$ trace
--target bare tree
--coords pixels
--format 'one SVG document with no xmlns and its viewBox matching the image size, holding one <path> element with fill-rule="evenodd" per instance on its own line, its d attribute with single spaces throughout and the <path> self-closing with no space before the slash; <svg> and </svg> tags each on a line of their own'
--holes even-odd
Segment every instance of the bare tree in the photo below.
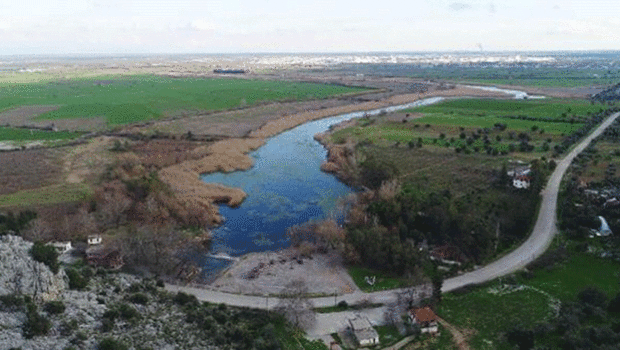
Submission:
<svg viewBox="0 0 620 350">
<path fill-rule="evenodd" d="M 313 303 L 307 298 L 308 288 L 303 280 L 293 280 L 282 289 L 280 302 L 275 308 L 276 311 L 284 315 L 287 319 L 290 322 L 297 327 L 304 329 L 306 329 L 312 326 L 316 320 L 316 316 L 313 310 Z"/>
</svg>

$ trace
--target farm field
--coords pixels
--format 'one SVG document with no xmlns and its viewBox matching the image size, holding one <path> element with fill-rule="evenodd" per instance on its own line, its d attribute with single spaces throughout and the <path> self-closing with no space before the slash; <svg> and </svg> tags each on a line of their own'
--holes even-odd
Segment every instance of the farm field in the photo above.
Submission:
<svg viewBox="0 0 620 350">
<path fill-rule="evenodd" d="M 309 83 L 240 79 L 186 78 L 176 78 L 141 75 L 137 76 L 108 76 L 36 83 L 10 84 L 6 83 L 0 85 L 0 111 L 6 111 L 16 107 L 41 105 L 58 107 L 33 118 L 37 120 L 58 120 L 78 118 L 104 117 L 107 125 L 112 126 L 187 114 L 195 114 L 250 106 L 269 101 L 299 101 L 321 99 L 331 96 L 361 92 L 365 89 L 331 85 Z"/>
<path fill-rule="evenodd" d="M 603 106 L 585 101 L 563 100 L 554 99 L 546 100 L 528 101 L 476 99 L 460 99 L 447 101 L 436 105 L 412 109 L 389 115 L 361 119 L 355 125 L 333 132 L 332 139 L 336 143 L 343 143 L 349 140 L 385 147 L 389 146 L 414 148 L 427 147 L 434 149 L 442 148 L 458 153 L 485 153 L 495 155 L 512 155 L 530 160 L 533 156 L 544 156 L 549 158 L 553 155 L 555 146 L 565 138 L 581 128 L 591 114 L 600 112 Z"/>
<path fill-rule="evenodd" d="M 539 120 L 552 119 L 560 119 L 568 121 L 572 118 L 577 120 L 591 113 L 600 111 L 603 107 L 599 104 L 592 104 L 588 101 L 582 100 L 544 99 L 530 100 L 505 100 L 471 99 L 460 99 L 447 101 L 435 105 L 416 108 L 408 111 L 410 112 L 429 113 L 437 113 L 476 116 L 493 116 L 497 117 L 510 116 L 525 116 Z"/>
<path fill-rule="evenodd" d="M 0 141 L 34 141 L 39 140 L 43 141 L 64 140 L 71 140 L 79 137 L 83 134 L 78 132 L 60 131 L 56 132 L 50 131 L 35 130 L 31 129 L 14 128 L 0 127 Z"/>
<path fill-rule="evenodd" d="M 485 84 L 501 84 L 521 86 L 544 87 L 578 87 L 599 86 L 615 84 L 620 78 L 620 72 L 603 69 L 567 68 L 560 69 L 556 68 L 533 68 L 515 69 L 495 67 L 491 68 L 465 68 L 457 66 L 455 67 L 426 67 L 415 70 L 408 75 L 412 77 L 430 79 L 446 79 L 464 82 L 473 82 Z"/>
</svg>

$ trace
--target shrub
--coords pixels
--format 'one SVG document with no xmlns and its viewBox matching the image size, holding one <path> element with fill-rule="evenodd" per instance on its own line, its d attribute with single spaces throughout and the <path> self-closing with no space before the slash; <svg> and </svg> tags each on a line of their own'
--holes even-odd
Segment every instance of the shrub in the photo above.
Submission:
<svg viewBox="0 0 620 350">
<path fill-rule="evenodd" d="M 39 241 L 34 243 L 34 244 L 30 250 L 30 254 L 35 261 L 41 262 L 48 266 L 53 273 L 57 274 L 59 270 L 58 253 L 56 249 L 53 246 L 47 245 Z"/>
<path fill-rule="evenodd" d="M 183 306 L 189 303 L 192 304 L 198 304 L 198 302 L 197 298 L 193 295 L 182 292 L 178 292 L 173 299 L 174 302 L 179 305 Z"/>
<path fill-rule="evenodd" d="M 341 300 L 343 301 L 338 302 L 337 306 L 344 309 L 348 308 L 348 304 L 345 300 Z"/>
<path fill-rule="evenodd" d="M 126 320 L 130 320 L 136 318 L 140 318 L 140 314 L 139 313 L 136 309 L 129 305 L 122 303 L 124 304 L 120 304 L 118 310 L 120 314 L 120 316 Z"/>
<path fill-rule="evenodd" d="M 122 342 L 119 341 L 109 337 L 102 339 L 99 343 L 97 349 L 100 350 L 127 350 L 128 346 Z"/>
<path fill-rule="evenodd" d="M 65 309 L 65 304 L 61 301 L 51 301 L 47 303 L 46 302 L 44 310 L 50 314 L 60 314 L 64 313 Z"/>
<path fill-rule="evenodd" d="M 23 297 L 21 295 L 17 294 L 6 294 L 8 295 L 4 295 L 0 296 L 0 302 L 4 307 L 5 308 L 13 309 L 14 308 L 19 308 L 23 306 L 25 302 Z"/>
<path fill-rule="evenodd" d="M 26 317 L 26 321 L 23 326 L 23 331 L 25 338 L 29 339 L 40 335 L 46 335 L 51 327 L 51 323 L 46 317 L 41 315 L 38 313 L 36 305 L 32 304 L 28 304 L 27 307 Z"/>
<path fill-rule="evenodd" d="M 578 295 L 578 299 L 583 303 L 584 303 L 599 307 L 604 307 L 607 303 L 607 298 L 606 294 L 595 287 L 585 287 Z"/>
<path fill-rule="evenodd" d="M 81 273 L 77 270 L 73 268 L 66 269 L 66 273 L 69 279 L 69 288 L 72 289 L 79 290 L 83 290 L 88 285 L 90 278 Z"/>
<path fill-rule="evenodd" d="M 145 294 L 141 293 L 137 293 L 130 295 L 128 298 L 129 301 L 136 304 L 145 305 L 148 303 L 148 298 Z"/>
</svg>

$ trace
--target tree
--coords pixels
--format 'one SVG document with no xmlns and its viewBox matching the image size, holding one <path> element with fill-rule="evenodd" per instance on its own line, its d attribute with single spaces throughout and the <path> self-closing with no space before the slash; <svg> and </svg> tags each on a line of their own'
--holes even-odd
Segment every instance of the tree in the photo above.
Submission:
<svg viewBox="0 0 620 350">
<path fill-rule="evenodd" d="M 53 273 L 57 274 L 60 266 L 58 260 L 58 252 L 53 246 L 47 245 L 40 241 L 39 241 L 34 243 L 34 244 L 30 250 L 31 255 L 35 261 L 41 262 L 48 266 Z"/>
<path fill-rule="evenodd" d="M 528 350 L 534 347 L 534 334 L 532 330 L 521 328 L 523 327 L 514 327 L 511 331 L 507 333 L 507 339 L 510 343 L 518 346 L 520 350 Z"/>
<path fill-rule="evenodd" d="M 607 300 L 607 295 L 595 287 L 585 287 L 578 295 L 578 299 L 583 303 L 598 307 L 605 307 Z"/>
<path fill-rule="evenodd" d="M 280 303 L 275 307 L 276 311 L 284 315 L 287 320 L 297 327 L 305 329 L 313 325 L 316 317 L 313 308 L 313 304 L 306 296 L 308 293 L 308 288 L 303 280 L 293 280 L 282 289 Z"/>
</svg>

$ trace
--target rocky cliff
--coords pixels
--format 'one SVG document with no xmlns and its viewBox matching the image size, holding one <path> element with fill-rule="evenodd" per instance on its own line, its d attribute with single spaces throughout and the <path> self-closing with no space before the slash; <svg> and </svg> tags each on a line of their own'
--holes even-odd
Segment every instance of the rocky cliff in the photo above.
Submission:
<svg viewBox="0 0 620 350">
<path fill-rule="evenodd" d="M 45 301 L 58 299 L 62 293 L 68 286 L 68 281 L 64 271 L 60 270 L 58 274 L 53 274 L 47 266 L 34 260 L 29 253 L 29 251 L 33 244 L 24 240 L 20 237 L 8 235 L 0 236 L 0 295 L 12 294 L 13 293 L 29 295 L 38 300 Z"/>
</svg>

